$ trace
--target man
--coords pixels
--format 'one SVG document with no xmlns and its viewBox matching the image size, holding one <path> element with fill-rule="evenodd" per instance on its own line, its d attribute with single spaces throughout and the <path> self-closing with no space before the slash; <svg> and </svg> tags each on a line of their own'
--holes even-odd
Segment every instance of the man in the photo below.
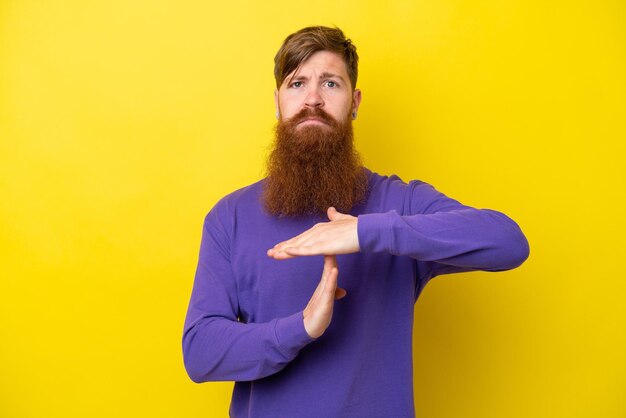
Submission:
<svg viewBox="0 0 626 418">
<path fill-rule="evenodd" d="M 413 417 L 412 340 L 414 303 L 429 279 L 441 274 L 476 270 L 499 271 L 518 267 L 528 256 L 528 243 L 516 223 L 498 211 L 467 207 L 420 181 L 405 183 L 395 176 L 385 177 L 363 168 L 353 147 L 352 120 L 357 117 L 362 93 L 356 88 L 358 59 L 354 45 L 337 28 L 307 27 L 286 38 L 275 58 L 277 128 L 275 146 L 268 162 L 268 178 L 224 197 L 205 218 L 199 261 L 185 326 L 183 342 L 185 365 L 193 381 L 236 380 L 230 410 L 232 417 Z"/>
</svg>

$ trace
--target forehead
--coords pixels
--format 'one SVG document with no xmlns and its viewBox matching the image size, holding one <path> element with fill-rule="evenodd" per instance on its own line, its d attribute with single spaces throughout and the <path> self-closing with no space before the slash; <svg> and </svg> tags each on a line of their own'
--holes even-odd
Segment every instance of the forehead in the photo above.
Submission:
<svg viewBox="0 0 626 418">
<path fill-rule="evenodd" d="M 286 79 L 300 75 L 313 76 L 323 73 L 333 73 L 341 76 L 347 79 L 347 70 L 345 62 L 339 54 L 328 51 L 318 51 L 313 54 L 306 60 L 293 72 L 287 75 Z"/>
</svg>

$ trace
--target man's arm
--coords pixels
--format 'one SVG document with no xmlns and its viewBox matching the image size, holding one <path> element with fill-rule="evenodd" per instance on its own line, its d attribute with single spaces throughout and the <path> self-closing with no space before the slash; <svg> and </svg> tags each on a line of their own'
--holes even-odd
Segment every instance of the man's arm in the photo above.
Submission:
<svg viewBox="0 0 626 418">
<path fill-rule="evenodd" d="M 358 221 L 356 217 L 338 212 L 334 207 L 330 207 L 326 213 L 331 222 L 319 223 L 295 237 L 277 244 L 266 252 L 269 256 L 279 260 L 292 258 L 297 256 L 320 255 L 336 255 L 354 253 L 360 250 L 357 226 Z"/>
<path fill-rule="evenodd" d="M 186 320 L 183 338 L 183 353 L 185 366 L 190 377 L 195 382 L 231 380 L 236 381 L 246 381 L 258 379 L 278 372 L 297 356 L 299 350 L 322 334 L 329 325 L 332 314 L 334 300 L 345 296 L 345 290 L 337 288 L 337 264 L 334 256 L 325 257 L 324 269 L 319 285 L 305 309 L 285 318 L 278 318 L 265 323 L 243 323 L 238 321 L 238 303 L 237 288 L 230 263 L 229 239 L 224 224 L 228 219 L 218 217 L 218 210 L 214 210 L 205 219 L 199 261 Z"/>
<path fill-rule="evenodd" d="M 500 271 L 518 267 L 528 256 L 528 244 L 520 229 L 512 220 L 502 213 L 487 209 L 469 208 L 431 214 L 401 216 L 395 211 L 379 214 L 366 215 L 359 218 L 358 232 L 362 251 L 385 252 L 397 255 L 405 255 L 423 261 L 436 262 L 434 269 L 449 273 L 475 270 Z"/>
<path fill-rule="evenodd" d="M 276 259 L 283 259 L 297 256 L 323 254 L 341 254 L 361 251 L 374 252 L 386 252 L 432 262 L 433 275 L 447 273 L 475 270 L 499 271 L 517 267 L 528 257 L 529 249 L 527 240 L 516 223 L 502 213 L 487 209 L 477 209 L 463 205 L 437 191 L 430 185 L 420 182 L 412 182 L 408 187 L 403 216 L 394 210 L 383 213 L 361 215 L 357 218 L 336 212 L 332 207 L 328 212 L 330 222 L 320 224 L 289 240 L 280 243 L 268 251 L 268 255 Z"/>
</svg>

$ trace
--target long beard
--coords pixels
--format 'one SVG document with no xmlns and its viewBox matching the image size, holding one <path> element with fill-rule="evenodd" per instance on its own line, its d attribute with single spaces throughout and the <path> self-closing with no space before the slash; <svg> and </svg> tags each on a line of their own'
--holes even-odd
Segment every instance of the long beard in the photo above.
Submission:
<svg viewBox="0 0 626 418">
<path fill-rule="evenodd" d="M 348 212 L 364 199 L 367 189 L 367 178 L 359 156 L 353 146 L 353 133 L 351 120 L 347 117 L 344 122 L 338 122 L 319 108 L 305 109 L 287 121 L 278 121 L 275 130 L 276 135 L 274 148 L 268 159 L 267 170 L 268 174 L 263 193 L 264 208 L 272 215 L 283 216 L 324 215 L 331 205 L 341 212 Z M 309 117 L 315 117 L 327 122 L 325 126 L 314 125 L 297 128 L 298 123 Z"/>
</svg>

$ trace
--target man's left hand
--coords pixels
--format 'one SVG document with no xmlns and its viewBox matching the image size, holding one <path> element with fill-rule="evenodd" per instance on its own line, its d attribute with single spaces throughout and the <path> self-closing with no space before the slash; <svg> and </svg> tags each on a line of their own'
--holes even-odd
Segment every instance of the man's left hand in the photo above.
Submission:
<svg viewBox="0 0 626 418">
<path fill-rule="evenodd" d="M 299 256 L 326 255 L 332 255 L 354 253 L 360 250 L 358 239 L 357 226 L 357 222 L 358 218 L 350 215 L 340 213 L 335 208 L 331 207 L 326 211 L 330 222 L 321 223 L 317 224 L 308 230 L 297 236 L 277 244 L 267 252 L 268 256 L 278 260 L 293 258 Z"/>
</svg>

